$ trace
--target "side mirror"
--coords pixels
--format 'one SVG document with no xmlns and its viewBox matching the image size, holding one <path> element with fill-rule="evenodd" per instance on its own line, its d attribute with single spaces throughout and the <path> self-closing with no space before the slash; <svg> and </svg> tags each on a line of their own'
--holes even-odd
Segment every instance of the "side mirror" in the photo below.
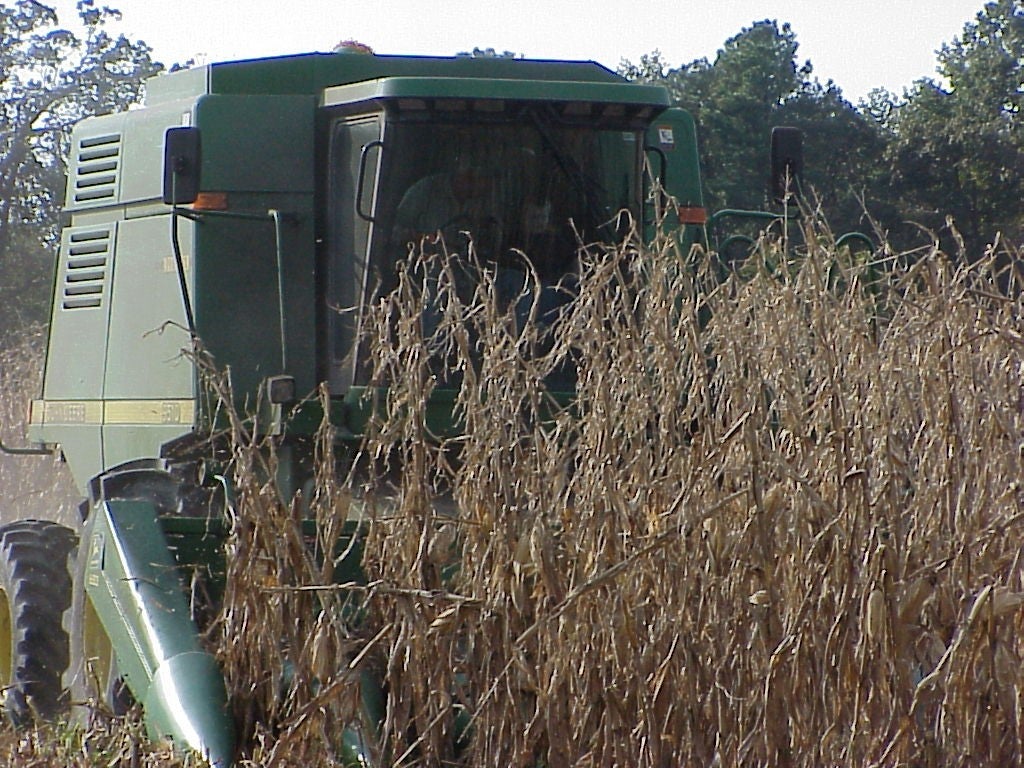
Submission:
<svg viewBox="0 0 1024 768">
<path fill-rule="evenodd" d="M 771 137 L 771 190 L 773 199 L 778 203 L 792 202 L 799 194 L 802 185 L 803 165 L 803 135 L 799 128 L 780 126 L 772 128 Z"/>
<path fill-rule="evenodd" d="M 163 203 L 170 205 L 188 204 L 195 201 L 199 193 L 200 184 L 201 146 L 199 129 L 194 127 L 173 127 L 166 130 L 164 146 L 163 179 Z"/>
</svg>

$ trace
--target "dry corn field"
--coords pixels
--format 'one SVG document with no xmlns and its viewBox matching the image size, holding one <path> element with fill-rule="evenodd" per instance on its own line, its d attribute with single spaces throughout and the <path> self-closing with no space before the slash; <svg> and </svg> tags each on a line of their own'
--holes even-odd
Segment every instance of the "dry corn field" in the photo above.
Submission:
<svg viewBox="0 0 1024 768">
<path fill-rule="evenodd" d="M 75 519 L 77 502 L 70 472 L 51 456 L 13 456 L 0 453 L 0 525 L 21 517 L 33 517 L 69 523 Z M 25 444 L 24 428 L 30 401 L 39 396 L 45 328 L 30 327 L 20 331 L 16 336 L 0 337 L 0 439 L 6 446 L 21 447 Z"/>
<path fill-rule="evenodd" d="M 417 259 L 400 272 L 398 287 L 364 321 L 376 383 L 388 385 L 351 476 L 339 478 L 327 428 L 323 430 L 319 482 L 289 505 L 269 482 L 265 447 L 235 421 L 235 478 L 225 606 L 209 633 L 223 664 L 251 765 L 333 765 L 342 724 L 359 722 L 359 679 L 381 680 L 386 717 L 378 735 L 380 765 L 489 766 L 1012 765 L 1024 762 L 1024 562 L 1024 312 L 1017 275 L 997 271 L 994 254 L 966 266 L 933 247 L 858 264 L 814 231 L 811 246 L 789 259 L 770 242 L 732 271 L 699 253 L 681 253 L 672 241 L 581 250 L 577 296 L 550 333 L 532 289 L 510 305 L 487 270 L 472 293 L 453 261 Z M 363 564 L 368 582 L 336 586 L 296 523 L 304 506 L 317 519 L 319 550 L 334 549 L 345 517 L 357 507 L 368 515 Z M 446 439 L 426 429 L 427 397 L 441 386 L 454 387 L 462 435 Z M 565 409 L 546 388 L 571 370 L 579 397 Z M 143 753 L 138 764 L 168 764 Z"/>
</svg>

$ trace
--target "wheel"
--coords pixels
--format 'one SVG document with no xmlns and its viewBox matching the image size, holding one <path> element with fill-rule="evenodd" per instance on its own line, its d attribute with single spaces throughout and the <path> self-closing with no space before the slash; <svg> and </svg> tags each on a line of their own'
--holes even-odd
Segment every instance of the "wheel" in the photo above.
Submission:
<svg viewBox="0 0 1024 768">
<path fill-rule="evenodd" d="M 35 719 L 53 720 L 65 711 L 68 701 L 62 682 L 62 676 L 69 664 L 69 641 L 62 622 L 70 605 L 72 588 L 69 565 L 77 546 L 77 535 L 70 529 L 52 522 L 39 520 L 23 520 L 0 527 L 0 678 L 4 685 L 2 703 L 7 716 L 16 725 L 26 725 Z"/>
</svg>

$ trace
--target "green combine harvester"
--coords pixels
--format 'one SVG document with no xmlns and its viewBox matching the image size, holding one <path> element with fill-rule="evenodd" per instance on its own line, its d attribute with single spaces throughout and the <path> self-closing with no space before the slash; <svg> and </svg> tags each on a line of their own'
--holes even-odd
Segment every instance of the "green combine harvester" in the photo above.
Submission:
<svg viewBox="0 0 1024 768">
<path fill-rule="evenodd" d="M 224 487 L 209 459 L 217 412 L 194 357 L 181 353 L 198 339 L 220 369 L 229 370 L 234 398 L 276 442 L 281 488 L 289 494 L 311 479 L 313 437 L 324 416 L 320 399 L 306 397 L 325 386 L 340 452 L 357 447 L 367 418 L 368 355 L 360 339 L 360 310 L 394 285 L 395 267 L 421 238 L 442 235 L 450 245 L 472 232 L 479 263 L 508 272 L 522 287 L 527 253 L 542 285 L 555 286 L 574 270 L 578 242 L 617 239 L 624 210 L 640 223 L 653 221 L 652 191 L 660 188 L 673 198 L 668 220 L 685 244 L 705 240 L 707 225 L 693 122 L 660 87 L 630 83 L 595 63 L 476 58 L 393 57 L 341 52 L 214 64 L 158 76 L 148 83 L 144 109 L 86 119 L 74 129 L 42 395 L 31 406 L 28 451 L 60 451 L 84 497 L 78 531 L 40 520 L 19 520 L 0 529 L 0 661 L 7 713 L 17 722 L 62 716 L 71 701 L 100 700 L 118 711 L 127 699 L 141 704 L 150 732 L 197 751 L 218 767 L 231 765 L 237 750 L 223 675 L 202 642 L 188 602 L 187 579 L 197 565 L 221 573 Z M 775 135 L 773 165 L 777 179 L 801 170 L 799 134 L 784 128 Z M 439 420 L 450 418 L 451 390 L 434 392 Z"/>
</svg>

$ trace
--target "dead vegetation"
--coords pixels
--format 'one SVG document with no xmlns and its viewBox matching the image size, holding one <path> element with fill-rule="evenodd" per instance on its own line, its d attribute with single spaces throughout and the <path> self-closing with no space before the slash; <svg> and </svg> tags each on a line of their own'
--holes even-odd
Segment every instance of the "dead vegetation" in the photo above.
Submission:
<svg viewBox="0 0 1024 768">
<path fill-rule="evenodd" d="M 469 285 L 451 260 L 418 258 L 401 269 L 397 289 L 367 317 L 376 383 L 388 385 L 361 451 L 361 472 L 339 482 L 328 430 L 320 436 L 320 479 L 293 501 L 282 499 L 261 442 L 235 422 L 234 485 L 225 608 L 212 630 L 247 744 L 246 764 L 286 766 L 342 764 L 344 723 L 375 745 L 377 765 L 553 766 L 1017 764 L 1024 760 L 1021 535 L 1024 524 L 1024 343 L 1019 278 L 997 270 L 995 253 L 968 265 L 933 248 L 867 262 L 836 251 L 826 233 L 811 231 L 811 246 L 791 255 L 767 241 L 747 262 L 728 272 L 702 253 L 681 253 L 671 240 L 582 250 L 576 295 L 551 331 L 541 288 L 523 275 L 521 293 L 510 301 L 490 269 Z M 319 554 L 336 551 L 354 503 L 368 515 L 363 562 L 367 583 L 333 586 L 333 563 Z M 437 387 L 455 387 L 461 435 L 447 440 L 428 429 L 427 398 Z M 381 694 L 381 732 L 362 721 L 359 681 Z M 570 370 L 579 396 L 566 408 L 548 389 Z M 309 514 L 318 524 L 304 532 L 298 520 Z"/>
<path fill-rule="evenodd" d="M 88 730 L 63 724 L 16 732 L 7 727 L 0 732 L 0 764 L 30 768 L 199 768 L 205 764 L 195 756 L 176 753 L 169 744 L 152 744 L 146 742 L 144 729 L 139 721 L 120 718 L 96 717 Z"/>
<path fill-rule="evenodd" d="M 426 258 L 402 269 L 398 287 L 369 317 L 377 383 L 389 385 L 362 453 L 375 467 L 402 466 L 392 488 L 374 487 L 365 550 L 366 587 L 330 591 L 284 590 L 318 583 L 318 575 L 286 526 L 268 537 L 251 518 L 247 574 L 259 552 L 274 589 L 245 588 L 237 596 L 254 617 L 225 634 L 262 638 L 239 646 L 231 682 L 242 700 L 256 670 L 281 669 L 281 636 L 293 651 L 295 676 L 285 698 L 262 704 L 281 736 L 273 756 L 295 766 L 337 747 L 340 724 L 359 720 L 352 682 L 358 669 L 380 680 L 384 699 L 381 765 L 931 765 L 1015 763 L 1022 759 L 1021 566 L 1024 341 L 1017 278 L 996 272 L 994 256 L 966 266 L 933 248 L 861 264 L 812 231 L 814 246 L 790 258 L 769 242 L 736 272 L 723 272 L 701 254 L 680 254 L 670 241 L 583 251 L 578 294 L 549 339 L 539 317 L 541 289 L 527 280 L 518 301 L 502 301 L 497 275 L 483 269 L 474 292 L 450 261 Z M 454 386 L 462 436 L 447 441 L 430 434 L 426 398 L 441 386 Z M 561 409 L 544 385 L 568 366 L 576 370 L 578 399 Z M 322 489 L 312 504 L 320 521 L 338 520 L 351 502 Z M 340 601 L 358 595 L 361 622 L 339 623 Z"/>
<path fill-rule="evenodd" d="M 53 520 L 67 524 L 75 519 L 77 500 L 70 474 L 56 456 L 12 456 L 0 452 L 0 489 L 4 490 L 0 503 L 0 524 L 30 517 Z M 45 342 L 45 328 L 30 326 L 5 336 L 0 336 L 0 439 L 6 446 L 25 447 L 26 441 L 24 429 L 30 401 L 39 395 Z"/>
</svg>

